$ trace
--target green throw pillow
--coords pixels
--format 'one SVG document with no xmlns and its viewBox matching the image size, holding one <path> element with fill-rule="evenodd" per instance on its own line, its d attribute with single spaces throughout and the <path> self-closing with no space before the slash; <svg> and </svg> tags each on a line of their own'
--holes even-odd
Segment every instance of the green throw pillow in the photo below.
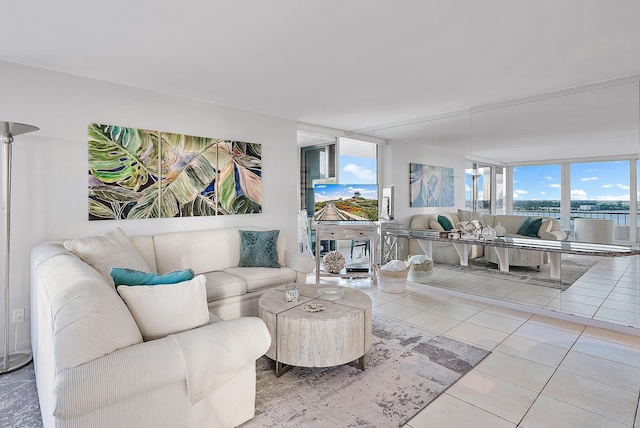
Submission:
<svg viewBox="0 0 640 428">
<path fill-rule="evenodd" d="M 246 231 L 240 230 L 241 244 L 241 252 L 240 267 L 259 267 L 280 268 L 278 261 L 277 243 L 279 230 L 263 231 Z"/>
<path fill-rule="evenodd" d="M 447 231 L 451 231 L 453 228 L 453 226 L 451 222 L 447 217 L 440 215 L 438 215 L 437 220 L 446 232 Z"/>
<path fill-rule="evenodd" d="M 537 237 L 538 231 L 541 225 L 543 219 L 541 218 L 534 219 L 527 216 L 523 222 L 516 234 L 529 237 Z"/>
<path fill-rule="evenodd" d="M 144 272 L 126 268 L 112 268 L 109 273 L 113 279 L 115 286 L 124 285 L 132 286 L 147 285 L 174 284 L 190 280 L 194 278 L 194 273 L 192 269 L 188 269 L 170 272 L 162 275 L 154 272 Z"/>
</svg>

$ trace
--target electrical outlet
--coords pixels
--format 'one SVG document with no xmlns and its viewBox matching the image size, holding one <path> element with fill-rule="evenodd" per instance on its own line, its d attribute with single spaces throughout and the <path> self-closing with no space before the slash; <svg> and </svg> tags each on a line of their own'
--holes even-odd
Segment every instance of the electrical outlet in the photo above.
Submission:
<svg viewBox="0 0 640 428">
<path fill-rule="evenodd" d="M 12 323 L 20 323 L 24 322 L 24 308 L 20 308 L 22 309 L 15 309 L 13 310 L 12 319 Z"/>
</svg>

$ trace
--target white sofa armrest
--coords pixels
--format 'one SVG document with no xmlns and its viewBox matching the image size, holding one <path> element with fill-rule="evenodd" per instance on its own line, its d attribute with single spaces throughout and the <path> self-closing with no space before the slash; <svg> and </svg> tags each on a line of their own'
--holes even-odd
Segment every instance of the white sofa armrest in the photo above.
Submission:
<svg viewBox="0 0 640 428">
<path fill-rule="evenodd" d="M 61 419 L 71 419 L 117 402 L 155 390 L 162 386 L 186 381 L 188 386 L 201 383 L 200 391 L 210 388 L 212 392 L 232 378 L 243 367 L 250 363 L 255 365 L 255 360 L 265 353 L 270 345 L 270 335 L 262 320 L 255 318 L 241 318 L 234 320 L 209 325 L 161 339 L 138 344 L 125 348 L 78 366 L 60 371 L 56 374 L 54 415 Z M 195 376 L 202 376 L 201 380 L 189 382 Z"/>
<path fill-rule="evenodd" d="M 249 364 L 255 366 L 255 361 L 267 351 L 271 344 L 271 336 L 265 324 L 259 317 L 243 317 L 207 326 L 170 336 L 181 347 L 186 363 L 186 377 L 188 390 L 192 404 L 196 403 L 223 385 L 236 376 L 238 371 Z"/>
<path fill-rule="evenodd" d="M 315 261 L 313 257 L 309 255 L 301 253 L 289 251 L 286 251 L 285 256 L 285 262 L 286 266 L 291 268 L 295 270 L 306 274 L 310 273 L 314 270 L 315 266 Z"/>
<path fill-rule="evenodd" d="M 555 240 L 562 241 L 567 239 L 567 235 L 564 231 L 560 230 L 555 230 L 557 231 L 552 231 L 544 233 L 541 237 L 541 239 L 548 240 Z"/>
</svg>

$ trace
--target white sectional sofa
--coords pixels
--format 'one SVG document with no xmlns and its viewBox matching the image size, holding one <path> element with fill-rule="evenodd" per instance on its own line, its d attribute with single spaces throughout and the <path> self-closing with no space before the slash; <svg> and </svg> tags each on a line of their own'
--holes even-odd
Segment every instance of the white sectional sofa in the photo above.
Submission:
<svg viewBox="0 0 640 428">
<path fill-rule="evenodd" d="M 479 220 L 485 226 L 495 227 L 499 224 L 505 228 L 506 232 L 505 236 L 524 238 L 524 236 L 516 234 L 527 216 L 515 215 L 482 215 L 478 213 L 473 213 L 474 218 Z M 509 253 L 509 266 L 537 267 L 548 262 L 547 253 L 535 251 L 512 249 Z M 557 220 L 553 218 L 542 217 L 543 221 L 536 238 L 532 237 L 530 239 L 565 240 L 569 237 L 561 228 Z M 460 260 L 458 255 L 452 244 L 445 242 L 434 242 L 433 249 L 433 258 L 435 263 L 459 264 Z M 437 220 L 438 214 L 422 214 L 411 217 L 410 229 L 421 230 L 443 230 Z M 470 259 L 482 256 L 489 262 L 499 264 L 497 253 L 491 248 L 472 244 L 469 255 Z M 469 220 L 469 215 L 467 211 L 459 210 L 455 213 L 446 213 L 455 228 L 461 222 Z M 416 240 L 410 240 L 410 254 L 425 254 Z M 531 217 L 535 219 L 540 217 Z"/>
<path fill-rule="evenodd" d="M 40 405 L 45 427 L 234 427 L 253 417 L 255 410 L 255 362 L 270 346 L 271 338 L 266 327 L 257 316 L 257 297 L 269 288 L 298 280 L 302 283 L 314 266 L 312 257 L 285 253 L 283 239 L 278 245 L 284 266 L 280 268 L 239 268 L 240 240 L 237 227 L 202 231 L 165 233 L 153 236 L 137 236 L 130 239 L 151 269 L 162 273 L 186 267 L 206 276 L 207 286 L 206 292 L 209 308 L 224 317 L 237 318 L 224 321 L 212 313 L 208 324 L 205 301 L 205 322 L 202 326 L 154 340 L 144 341 L 138 324 L 108 278 L 57 243 L 46 243 L 33 248 L 31 256 L 31 307 L 32 345 Z"/>
</svg>

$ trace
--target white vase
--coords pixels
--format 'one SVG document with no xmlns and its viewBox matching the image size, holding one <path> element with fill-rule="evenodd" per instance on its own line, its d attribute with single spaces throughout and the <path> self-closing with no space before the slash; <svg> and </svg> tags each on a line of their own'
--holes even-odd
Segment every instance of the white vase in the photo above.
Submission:
<svg viewBox="0 0 640 428">
<path fill-rule="evenodd" d="M 496 232 L 496 236 L 500 237 L 504 237 L 506 233 L 506 228 L 499 223 L 494 227 L 494 228 Z"/>
</svg>

